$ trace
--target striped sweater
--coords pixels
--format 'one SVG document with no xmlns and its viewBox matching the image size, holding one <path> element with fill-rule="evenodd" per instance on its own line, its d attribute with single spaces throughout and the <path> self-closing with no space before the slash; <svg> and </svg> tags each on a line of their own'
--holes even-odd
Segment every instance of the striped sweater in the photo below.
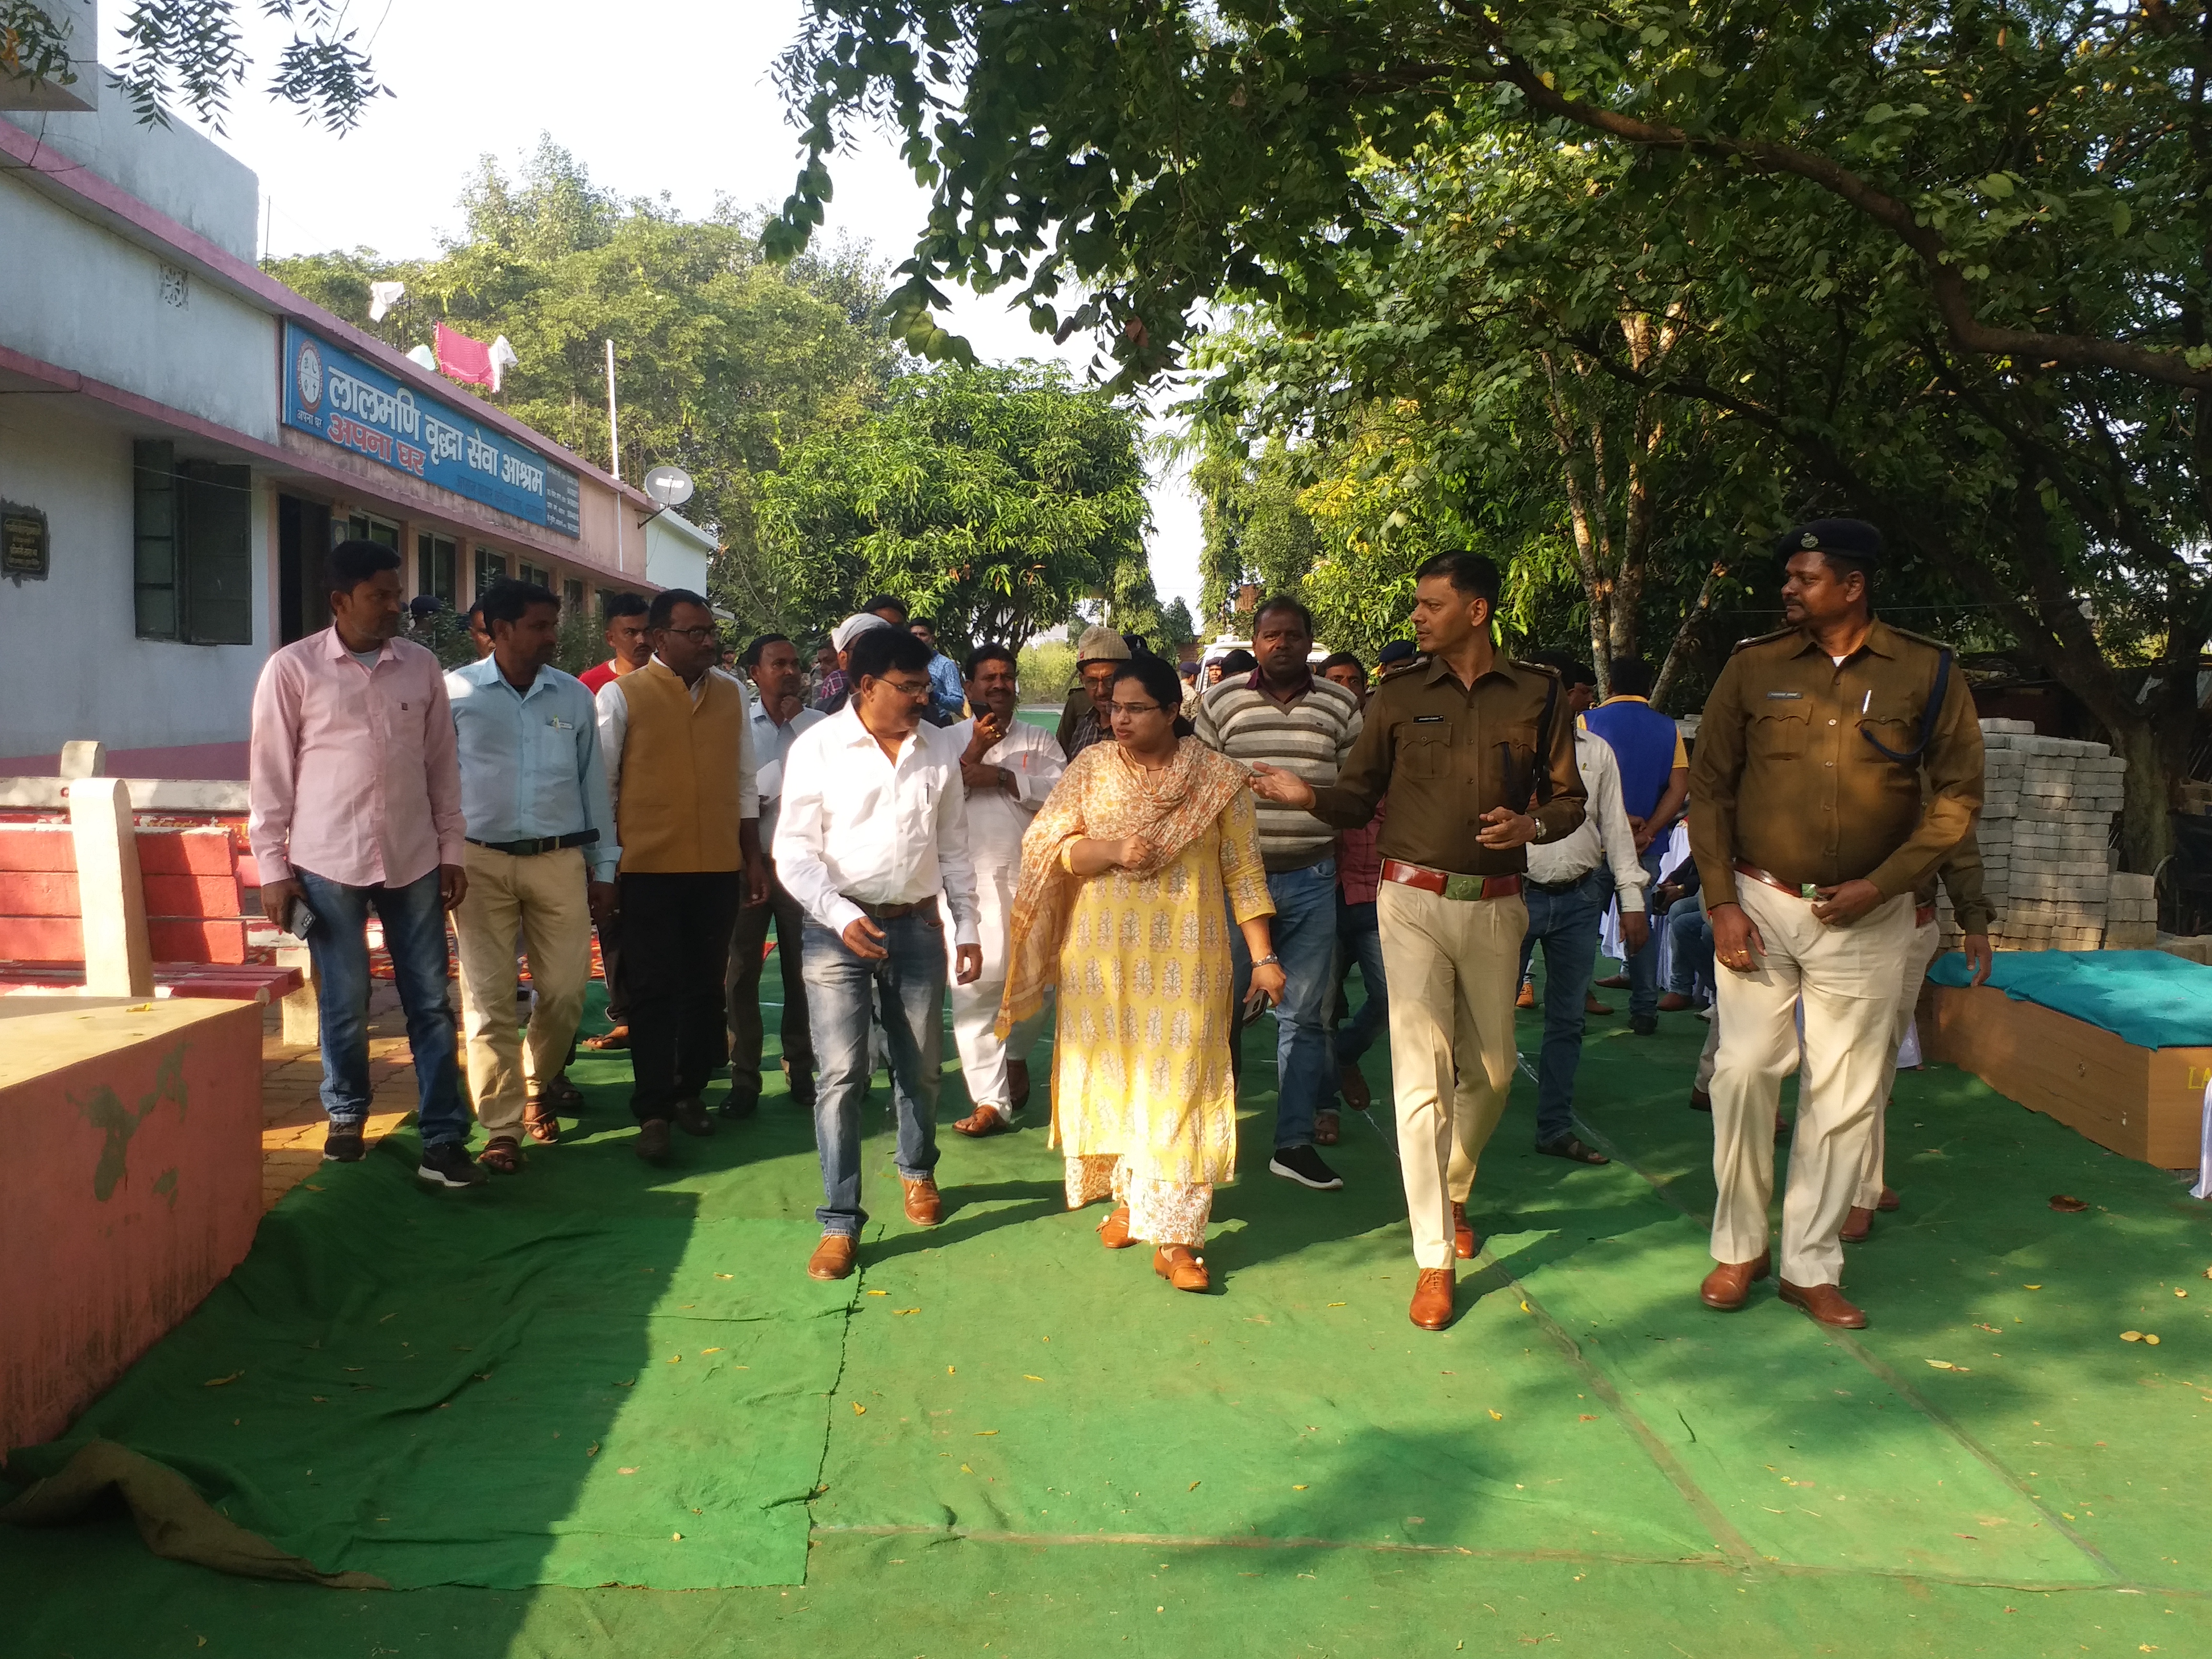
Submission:
<svg viewBox="0 0 2212 1659">
<path fill-rule="evenodd" d="M 1294 773 L 1316 787 L 1332 786 L 1361 728 L 1361 710 L 1351 691 L 1316 676 L 1306 692 L 1285 705 L 1261 690 L 1257 671 L 1249 676 L 1224 681 L 1204 693 L 1193 721 L 1197 737 L 1211 747 L 1243 765 L 1261 761 Z M 1336 830 L 1309 812 L 1263 800 L 1257 801 L 1259 842 L 1265 863 L 1271 871 L 1304 867 L 1328 854 Z"/>
</svg>

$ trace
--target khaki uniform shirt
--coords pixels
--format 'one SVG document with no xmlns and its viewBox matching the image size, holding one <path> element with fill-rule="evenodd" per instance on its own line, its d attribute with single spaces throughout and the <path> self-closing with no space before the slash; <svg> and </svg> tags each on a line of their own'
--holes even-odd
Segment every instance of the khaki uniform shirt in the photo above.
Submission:
<svg viewBox="0 0 2212 1659">
<path fill-rule="evenodd" d="M 1709 699 L 1699 726 L 1691 780 L 1690 841 L 1710 907 L 1736 902 L 1739 859 L 1794 886 L 1869 879 L 1887 898 L 1914 891 L 1971 830 L 1983 795 L 1983 745 L 1968 688 L 1955 663 L 1924 753 L 1902 763 L 1881 754 L 1868 736 L 1903 754 L 1917 744 L 1937 666 L 1939 647 L 1875 620 L 1862 647 L 1838 666 L 1808 633 L 1797 629 L 1745 642 L 1725 665 Z"/>
<path fill-rule="evenodd" d="M 1383 680 L 1366 702 L 1361 730 L 1333 787 L 1316 788 L 1316 816 L 1342 829 L 1365 828 L 1386 793 L 1391 803 L 1378 840 L 1381 855 L 1455 874 L 1501 876 L 1526 871 L 1523 848 L 1492 849 L 1478 843 L 1481 816 L 1499 806 L 1535 816 L 1541 841 L 1553 842 L 1572 832 L 1584 820 L 1586 791 L 1574 757 L 1574 723 L 1556 676 L 1544 669 L 1499 661 L 1468 688 L 1439 659 Z M 1540 732 L 1548 701 L 1551 711 L 1548 735 L 1540 755 Z M 1548 798 L 1534 805 L 1540 775 L 1548 783 Z"/>
<path fill-rule="evenodd" d="M 1924 878 L 1915 896 L 1917 905 L 1935 904 L 1939 884 L 1948 890 L 1959 930 L 1965 934 L 1988 934 L 1996 919 L 1993 907 L 1986 895 L 1984 883 L 1984 869 L 1976 834 L 1972 828 L 1938 868 Z"/>
</svg>

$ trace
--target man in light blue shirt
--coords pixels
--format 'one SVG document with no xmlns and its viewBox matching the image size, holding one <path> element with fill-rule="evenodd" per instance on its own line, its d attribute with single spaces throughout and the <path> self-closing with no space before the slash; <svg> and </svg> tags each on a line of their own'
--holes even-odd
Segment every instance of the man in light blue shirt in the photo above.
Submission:
<svg viewBox="0 0 2212 1659">
<path fill-rule="evenodd" d="M 756 1109 L 763 1090 L 763 1023 L 760 994 L 769 923 L 775 923 L 783 992 L 779 1030 L 783 1066 L 793 1106 L 812 1109 L 816 1065 L 799 945 L 805 927 L 805 911 L 778 880 L 771 864 L 768 900 L 743 907 L 738 914 L 726 981 L 731 1044 L 732 1088 L 720 1110 L 729 1116 L 748 1115 Z M 769 633 L 750 641 L 738 659 L 756 693 L 749 714 L 749 734 L 757 768 L 762 842 L 770 847 L 779 812 L 784 761 L 798 735 L 826 718 L 820 711 L 804 707 L 804 678 L 796 647 L 786 635 Z"/>
<path fill-rule="evenodd" d="M 477 1161 L 500 1174 L 522 1169 L 520 1133 L 546 1145 L 558 1140 L 558 1112 L 579 1108 L 582 1097 L 564 1074 L 590 975 L 591 927 L 611 915 L 619 853 L 592 696 L 578 679 L 550 665 L 557 647 L 560 600 L 537 584 L 501 580 L 480 600 L 492 653 L 446 676 L 459 751 L 469 892 L 454 915 L 459 945 L 465 1034 L 471 1093 L 489 1142 Z M 534 999 L 525 1047 L 516 1018 L 516 941 L 524 939 Z"/>
<path fill-rule="evenodd" d="M 965 690 L 958 664 L 938 649 L 933 623 L 922 618 L 915 618 L 908 624 L 908 631 L 931 649 L 932 656 L 929 672 L 932 687 L 931 707 L 927 717 L 936 726 L 951 726 L 965 717 Z"/>
</svg>

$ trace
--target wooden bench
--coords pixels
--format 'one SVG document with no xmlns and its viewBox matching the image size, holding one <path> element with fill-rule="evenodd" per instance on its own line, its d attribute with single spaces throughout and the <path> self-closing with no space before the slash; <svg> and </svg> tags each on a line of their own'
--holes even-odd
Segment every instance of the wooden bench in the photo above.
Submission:
<svg viewBox="0 0 2212 1659">
<path fill-rule="evenodd" d="M 226 828 L 137 828 L 114 780 L 72 781 L 69 790 L 96 799 L 71 802 L 70 821 L 0 823 L 0 994 L 95 988 L 88 965 L 119 955 L 133 994 L 270 1001 L 301 989 L 301 969 L 273 961 L 277 929 L 248 908 L 246 892 L 259 886 L 258 875 Z M 100 936 L 98 948 L 88 953 L 88 927 Z M 101 872 L 88 884 L 79 873 L 89 865 Z M 150 970 L 150 988 L 144 988 L 137 963 Z"/>
</svg>

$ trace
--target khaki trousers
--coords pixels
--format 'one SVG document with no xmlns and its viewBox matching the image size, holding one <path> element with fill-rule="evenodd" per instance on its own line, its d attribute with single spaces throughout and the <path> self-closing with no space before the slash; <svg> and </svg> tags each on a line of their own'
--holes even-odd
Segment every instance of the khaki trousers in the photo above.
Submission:
<svg viewBox="0 0 2212 1659">
<path fill-rule="evenodd" d="M 578 1025 L 590 972 L 591 921 L 583 848 L 573 848 L 520 858 L 471 844 L 464 848 L 468 892 L 454 915 L 458 939 L 468 1080 L 477 1117 L 489 1137 L 520 1137 L 526 1099 L 526 1079 L 549 1079 L 562 1071 Z M 527 1058 L 516 1015 L 516 940 L 519 928 L 523 937 L 536 1000 L 527 1030 Z"/>
<path fill-rule="evenodd" d="M 1752 1262 L 1769 1246 L 1768 1211 L 1773 1184 L 1774 1122 L 1781 1082 L 1802 1064 L 1795 1007 L 1802 996 L 1805 1012 L 1799 1107 L 1794 1127 L 1783 1213 L 1780 1271 L 1784 1280 L 1802 1286 L 1839 1284 L 1843 1256 L 1838 1235 L 1856 1194 L 1884 1084 L 1895 1059 L 1891 1035 L 1901 976 L 1913 931 L 1913 895 L 1897 895 L 1847 927 L 1826 925 L 1814 918 L 1810 902 L 1747 878 L 1739 886 L 1739 901 L 1765 945 L 1750 973 L 1719 969 L 1716 1015 L 1721 1034 L 1711 1085 L 1717 1188 L 1711 1249 L 1717 1261 Z"/>
<path fill-rule="evenodd" d="M 1019 876 L 1018 870 L 979 866 L 975 872 L 980 916 L 981 970 L 975 982 L 963 986 L 957 983 L 957 949 L 951 928 L 945 929 L 952 1031 L 964 1084 L 974 1106 L 992 1106 L 1001 1117 L 1012 1117 L 1009 1061 L 1027 1061 L 1050 1006 L 1015 1025 L 1008 1040 L 1001 1044 L 994 1030 L 1008 976 L 1012 915 Z"/>
<path fill-rule="evenodd" d="M 1519 896 L 1457 902 L 1395 882 L 1384 882 L 1377 895 L 1377 918 L 1390 989 L 1389 1022 L 1398 1143 L 1416 1263 L 1424 1269 L 1453 1266 L 1452 1202 L 1465 1202 L 1474 1182 L 1479 1158 L 1507 1104 L 1516 1060 L 1513 1024 L 1520 947 L 1527 926 L 1527 908 Z"/>
<path fill-rule="evenodd" d="M 1867 1209 L 1875 1208 L 1885 1184 L 1886 1121 L 1898 1072 L 1898 1054 L 1913 1024 L 1922 986 L 1938 948 L 1940 929 L 1933 919 L 1926 926 L 1915 927 L 1907 950 L 1899 998 L 1890 1035 L 1890 1051 L 1879 1108 L 1875 1115 L 1854 1204 Z"/>
</svg>

